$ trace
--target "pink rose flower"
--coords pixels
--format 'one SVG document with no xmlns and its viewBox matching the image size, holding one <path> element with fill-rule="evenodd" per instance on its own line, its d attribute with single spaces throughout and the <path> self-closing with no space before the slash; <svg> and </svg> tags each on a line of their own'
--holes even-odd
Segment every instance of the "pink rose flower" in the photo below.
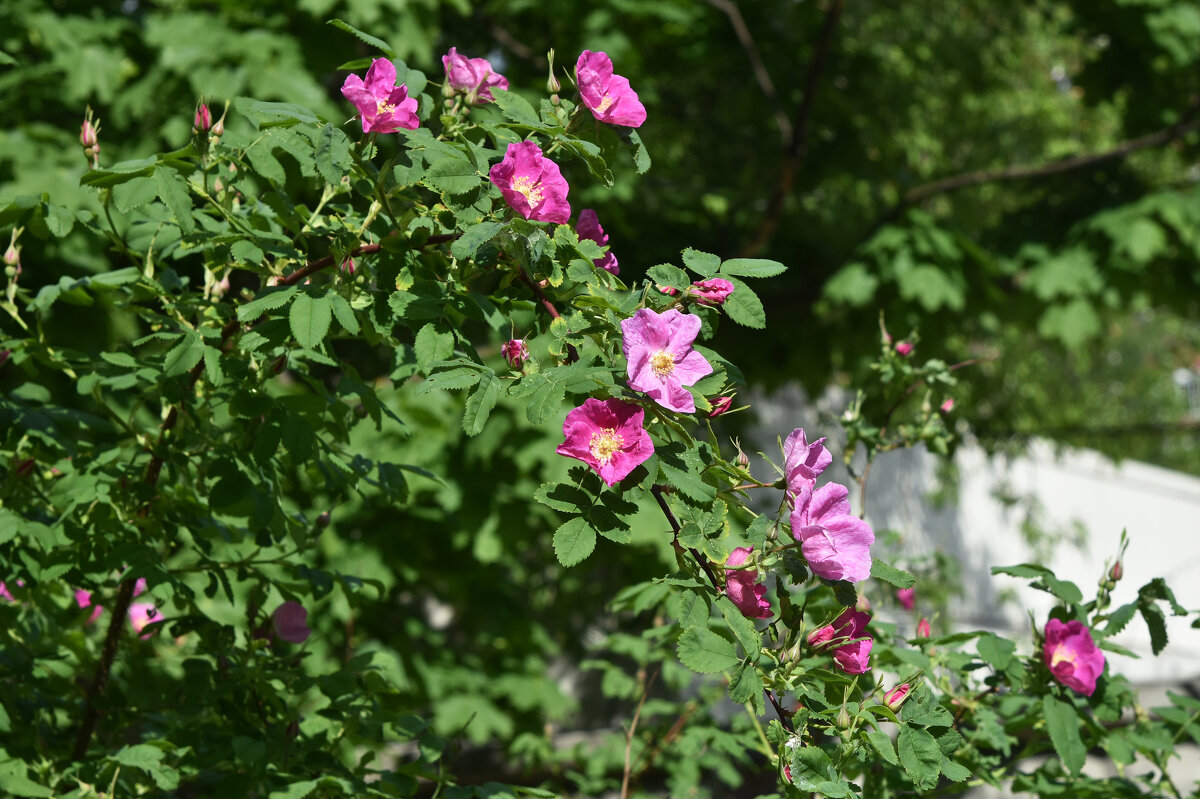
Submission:
<svg viewBox="0 0 1200 799">
<path fill-rule="evenodd" d="M 340 92 L 357 107 L 359 112 L 364 133 L 393 133 L 402 128 L 412 130 L 419 127 L 417 99 L 409 97 L 406 85 L 396 85 L 396 68 L 390 60 L 381 58 L 373 61 L 364 79 L 352 74 L 347 76 Z"/>
<path fill-rule="evenodd" d="M 796 428 L 785 440 L 783 447 L 785 461 L 784 468 L 787 491 L 794 496 L 799 495 L 806 487 L 811 488 L 815 483 L 816 479 L 832 462 L 832 456 L 822 443 L 827 439 L 823 437 L 811 443 L 807 442 L 805 431 L 801 428 Z"/>
<path fill-rule="evenodd" d="M 576 226 L 576 232 L 581 239 L 587 239 L 593 241 L 602 246 L 607 246 L 609 239 L 599 222 L 596 212 L 591 209 L 584 209 L 580 213 Z M 594 261 L 594 265 L 615 275 L 619 273 L 618 261 L 610 249 L 601 258 Z"/>
<path fill-rule="evenodd" d="M 646 119 L 646 110 L 631 87 L 627 79 L 613 73 L 612 61 L 606 53 L 585 51 L 578 58 L 576 66 L 576 80 L 582 101 L 600 122 L 631 127 L 640 127 Z"/>
<path fill-rule="evenodd" d="M 1090 696 L 1094 693 L 1097 680 L 1104 670 L 1105 657 L 1095 644 L 1090 631 L 1081 621 L 1073 620 L 1065 623 L 1052 617 L 1045 625 L 1044 659 L 1051 672 L 1060 683 L 1083 695 Z"/>
<path fill-rule="evenodd" d="M 312 632 L 307 625 L 307 611 L 300 603 L 293 601 L 284 601 L 272 614 L 272 623 L 275 633 L 280 639 L 292 643 L 303 643 Z"/>
<path fill-rule="evenodd" d="M 845 672 L 851 674 L 865 673 L 870 668 L 869 657 L 873 644 L 873 639 L 865 631 L 871 617 L 867 613 L 847 608 L 831 623 L 837 635 L 833 642 L 838 644 L 834 652 L 835 664 Z"/>
<path fill-rule="evenodd" d="M 916 631 L 916 637 L 921 638 L 927 638 L 931 637 L 931 627 L 928 619 L 922 618 L 919 622 Z"/>
<path fill-rule="evenodd" d="M 771 618 L 772 614 L 769 601 L 765 597 L 767 587 L 757 582 L 758 570 L 736 570 L 726 569 L 726 595 L 746 618 L 759 619 Z M 746 563 L 753 551 L 753 547 L 748 548 L 740 547 L 733 550 L 727 560 L 726 566 L 740 566 Z"/>
<path fill-rule="evenodd" d="M 608 486 L 614 486 L 654 453 L 653 442 L 644 428 L 644 411 L 641 407 L 615 399 L 602 400 L 589 397 L 583 404 L 568 413 L 563 425 L 565 440 L 556 450 L 558 454 L 580 460 L 594 469 Z"/>
<path fill-rule="evenodd" d="M 537 144 L 532 141 L 526 140 L 508 144 L 504 159 L 490 168 L 489 178 L 500 190 L 509 206 L 526 219 L 554 222 L 564 224 L 568 222 L 570 215 L 570 207 L 567 198 L 569 188 L 557 164 L 544 156 Z"/>
<path fill-rule="evenodd" d="M 901 605 L 908 611 L 914 610 L 916 593 L 915 588 L 905 588 L 896 590 L 896 596 Z"/>
<path fill-rule="evenodd" d="M 520 369 L 524 362 L 529 356 L 529 351 L 525 342 L 521 339 L 512 339 L 501 345 L 501 354 L 512 369 Z"/>
<path fill-rule="evenodd" d="M 4 582 L 0 580 L 0 597 L 9 602 L 14 602 L 15 598 L 14 597 Z"/>
<path fill-rule="evenodd" d="M 484 58 L 468 58 L 458 54 L 455 47 L 451 47 L 448 53 L 442 59 L 448 84 L 456 92 L 467 94 L 469 103 L 480 104 L 495 101 L 490 89 L 495 88 L 507 90 L 510 84 L 505 77 L 494 71 L 489 61 Z"/>
<path fill-rule="evenodd" d="M 660 314 L 650 309 L 641 309 L 632 317 L 621 322 L 623 335 L 622 348 L 628 362 L 629 387 L 645 393 L 668 410 L 685 413 L 695 413 L 695 398 L 683 387 L 692 385 L 714 371 L 712 365 L 692 347 L 701 327 L 701 319 L 697 316 L 670 309 Z"/>
<path fill-rule="evenodd" d="M 884 703 L 892 712 L 897 712 L 910 693 L 910 683 L 904 683 L 887 692 L 884 697 Z"/>
<path fill-rule="evenodd" d="M 129 606 L 128 615 L 130 623 L 136 632 L 140 633 L 143 640 L 150 638 L 155 631 L 143 632 L 146 627 L 152 623 L 159 620 L 159 613 L 157 608 L 153 603 L 135 602 Z"/>
<path fill-rule="evenodd" d="M 695 281 L 687 293 L 695 298 L 700 304 L 718 306 L 722 304 L 734 290 L 734 285 L 727 280 L 719 278 Z"/>
<path fill-rule="evenodd" d="M 875 538 L 871 527 L 864 521 L 851 513 L 848 501 L 848 489 L 840 484 L 829 484 L 815 491 L 809 485 L 797 496 L 796 505 L 791 515 L 792 535 L 802 544 L 801 551 L 813 572 L 821 578 L 856 582 L 867 579 L 870 575 L 872 562 L 869 549 Z"/>
<path fill-rule="evenodd" d="M 950 413 L 953 409 L 955 405 L 955 402 L 953 398 L 948 398 L 941 404 L 940 409 L 943 413 Z"/>
<path fill-rule="evenodd" d="M 74 598 L 79 608 L 84 609 L 91 607 L 92 611 L 85 624 L 93 624 L 103 613 L 103 607 L 93 603 L 93 597 L 91 592 L 84 589 L 76 589 L 74 592 Z"/>
<path fill-rule="evenodd" d="M 895 350 L 900 356 L 905 357 L 909 356 L 912 353 L 914 346 L 910 341 L 901 341 L 895 345 Z"/>
</svg>

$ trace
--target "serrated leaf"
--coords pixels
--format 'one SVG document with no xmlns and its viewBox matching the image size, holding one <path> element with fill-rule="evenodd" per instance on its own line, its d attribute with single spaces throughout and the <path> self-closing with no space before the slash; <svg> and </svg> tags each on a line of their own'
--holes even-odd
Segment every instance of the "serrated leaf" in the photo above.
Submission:
<svg viewBox="0 0 1200 799">
<path fill-rule="evenodd" d="M 423 326 L 418 332 L 414 340 L 413 349 L 422 372 L 429 374 L 431 366 L 437 362 L 447 360 L 453 356 L 454 346 L 454 336 L 445 325 L 438 323 L 431 323 Z"/>
<path fill-rule="evenodd" d="M 285 288 L 270 288 L 260 294 L 253 300 L 240 306 L 238 310 L 238 318 L 240 322 L 247 322 L 256 319 L 267 310 L 271 310 L 284 306 L 299 290 L 298 286 L 289 286 Z"/>
<path fill-rule="evenodd" d="M 949 779 L 955 782 L 961 782 L 971 778 L 971 772 L 968 768 L 957 762 L 947 757 L 944 757 L 941 766 L 942 774 Z"/>
<path fill-rule="evenodd" d="M 478 385 L 468 398 L 466 403 L 462 425 L 465 433 L 469 436 L 474 436 L 482 432 L 484 426 L 503 390 L 502 381 L 492 372 L 482 372 Z"/>
<path fill-rule="evenodd" d="M 645 173 L 651 168 L 651 158 L 645 146 L 636 130 L 631 130 L 627 133 L 632 147 L 636 173 L 640 175 Z"/>
<path fill-rule="evenodd" d="M 520 96 L 510 91 L 494 88 L 490 89 L 497 106 L 505 117 L 515 122 L 540 129 L 542 126 L 540 118 L 530 103 Z"/>
<path fill-rule="evenodd" d="M 763 329 L 766 325 L 765 311 L 760 300 L 748 285 L 734 277 L 729 277 L 729 282 L 733 284 L 734 290 L 728 296 L 721 307 L 731 320 L 741 325 L 757 329 Z"/>
<path fill-rule="evenodd" d="M 877 558 L 873 558 L 870 574 L 872 578 L 886 582 L 898 588 L 910 588 L 914 586 L 916 581 L 912 575 L 904 571 L 884 562 Z"/>
<path fill-rule="evenodd" d="M 1168 636 L 1166 628 L 1164 615 L 1156 605 L 1141 603 L 1138 608 L 1147 626 L 1150 635 L 1153 654 L 1157 656 L 1165 647 L 1168 642 Z"/>
<path fill-rule="evenodd" d="M 351 335 L 357 335 L 361 328 L 352 308 L 345 298 L 338 294 L 330 294 L 329 297 L 332 304 L 332 310 L 335 317 L 346 332 Z"/>
<path fill-rule="evenodd" d="M 754 659 L 746 659 L 731 677 L 729 687 L 729 696 L 732 701 L 744 704 L 751 701 L 755 706 L 756 710 L 761 711 L 764 687 Z"/>
<path fill-rule="evenodd" d="M 314 297 L 306 293 L 300 293 L 292 304 L 289 314 L 289 322 L 293 335 L 301 346 L 310 350 L 316 350 L 327 334 L 332 320 L 332 304 L 326 295 Z"/>
<path fill-rule="evenodd" d="M 943 755 L 933 736 L 924 729 L 902 725 L 897 742 L 897 747 L 900 763 L 913 781 L 922 790 L 929 790 L 936 786 L 940 772 Z"/>
<path fill-rule="evenodd" d="M 668 264 L 659 264 L 647 270 L 647 276 L 658 284 L 675 288 L 682 292 L 691 286 L 692 282 L 688 275 L 682 270 L 675 266 Z"/>
<path fill-rule="evenodd" d="M 148 177 L 138 177 L 112 187 L 112 198 L 114 203 L 119 210 L 126 213 L 132 209 L 151 202 L 158 196 L 159 191 L 157 182 L 153 179 Z"/>
<path fill-rule="evenodd" d="M 203 350 L 203 358 L 205 365 L 205 373 L 206 377 L 211 384 L 215 386 L 221 386 L 225 381 L 225 376 L 222 368 L 220 364 L 220 350 L 210 346 L 205 346 Z"/>
<path fill-rule="evenodd" d="M 456 259 L 465 260 L 474 257 L 479 247 L 493 238 L 505 226 L 500 222 L 484 221 L 466 229 L 463 233 L 451 246 L 451 253 Z"/>
<path fill-rule="evenodd" d="M 588 557 L 595 548 L 596 540 L 596 533 L 586 520 L 581 517 L 575 517 L 561 525 L 554 534 L 553 545 L 556 556 L 563 566 L 568 567 L 578 564 Z"/>
<path fill-rule="evenodd" d="M 479 185 L 481 179 L 474 165 L 465 158 L 457 157 L 447 157 L 436 161 L 429 166 L 423 179 L 425 184 L 436 191 L 457 195 L 464 194 L 473 190 Z"/>
<path fill-rule="evenodd" d="M 323 179 L 330 184 L 338 184 L 347 167 L 352 163 L 350 155 L 351 151 L 351 143 L 348 137 L 339 129 L 328 123 L 321 129 L 317 140 L 314 153 L 316 166 Z"/>
<path fill-rule="evenodd" d="M 171 169 L 157 169 L 154 174 L 154 179 L 157 183 L 159 195 L 169 209 L 184 234 L 190 234 L 195 229 L 195 221 L 192 214 L 192 204 L 190 194 L 185 181 Z"/>
<path fill-rule="evenodd" d="M 363 32 L 340 19 L 335 19 L 327 20 L 327 24 L 345 32 L 349 33 L 364 42 L 376 48 L 390 59 L 395 59 L 395 51 L 384 41 L 374 36 Z"/>
<path fill-rule="evenodd" d="M 743 615 L 728 597 L 723 596 L 718 599 L 717 604 L 726 622 L 745 651 L 747 657 L 756 658 L 762 646 L 761 636 L 755 626 L 754 622 Z"/>
<path fill-rule="evenodd" d="M 585 513 L 592 503 L 591 496 L 585 491 L 577 486 L 561 483 L 544 483 L 535 491 L 534 499 L 539 502 L 561 512 Z"/>
<path fill-rule="evenodd" d="M 727 671 L 737 666 L 740 661 L 736 656 L 736 651 L 733 644 L 725 638 L 710 630 L 699 628 L 691 628 L 684 631 L 679 640 L 677 648 L 678 657 L 684 666 L 698 673 L 705 674 Z"/>
<path fill-rule="evenodd" d="M 725 261 L 720 266 L 719 274 L 747 277 L 760 278 L 774 277 L 786 271 L 787 267 L 780 263 L 772 260 L 739 258 Z"/>
<path fill-rule="evenodd" d="M 886 762 L 895 765 L 899 765 L 899 761 L 895 749 L 889 736 L 885 733 L 879 730 L 873 729 L 866 729 L 865 735 L 871 744 Z"/>
<path fill-rule="evenodd" d="M 1136 613 L 1138 608 L 1137 604 L 1129 603 L 1118 608 L 1109 615 L 1106 625 L 1102 630 L 1094 630 L 1093 632 L 1100 637 L 1109 637 L 1121 632 L 1128 624 Z"/>
<path fill-rule="evenodd" d="M 538 387 L 529 398 L 526 408 L 526 414 L 530 423 L 537 425 L 545 421 L 550 415 L 558 410 L 565 396 L 565 387 L 561 382 L 547 381 Z"/>
<path fill-rule="evenodd" d="M 977 643 L 977 649 L 980 656 L 998 671 L 1003 671 L 1012 660 L 1016 646 L 1014 642 L 989 633 L 980 637 Z"/>
<path fill-rule="evenodd" d="M 204 346 L 202 338 L 196 332 L 189 332 L 166 354 L 163 366 L 164 376 L 169 377 L 177 376 L 187 372 L 198 364 L 203 356 Z"/>
<path fill-rule="evenodd" d="M 1086 749 L 1080 734 L 1080 719 L 1073 705 L 1062 701 L 1051 695 L 1045 695 L 1042 702 L 1043 714 L 1051 741 L 1063 765 L 1072 773 L 1078 775 L 1082 769 L 1086 756 Z"/>
<path fill-rule="evenodd" d="M 720 267 L 721 263 L 719 256 L 688 248 L 682 251 L 683 264 L 689 269 L 706 278 L 715 276 Z"/>
</svg>

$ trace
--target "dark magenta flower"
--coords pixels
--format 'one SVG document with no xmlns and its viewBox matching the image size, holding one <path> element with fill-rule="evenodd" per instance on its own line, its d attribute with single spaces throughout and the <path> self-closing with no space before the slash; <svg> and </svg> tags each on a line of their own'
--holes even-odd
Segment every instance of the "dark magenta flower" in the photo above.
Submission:
<svg viewBox="0 0 1200 799">
<path fill-rule="evenodd" d="M 340 92 L 357 107 L 359 112 L 364 133 L 393 133 L 400 129 L 415 129 L 420 125 L 416 114 L 418 107 L 417 99 L 408 97 L 407 86 L 396 84 L 396 69 L 392 62 L 386 59 L 374 59 L 364 79 L 352 74 L 347 77 Z"/>
<path fill-rule="evenodd" d="M 895 351 L 904 358 L 908 356 L 914 351 L 914 345 L 908 341 L 901 341 L 895 345 Z"/>
<path fill-rule="evenodd" d="M 602 400 L 589 397 L 583 404 L 568 413 L 563 425 L 565 440 L 556 450 L 558 454 L 577 459 L 592 467 L 608 486 L 615 485 L 654 453 L 653 442 L 644 428 L 644 411 L 641 407 L 615 399 Z"/>
<path fill-rule="evenodd" d="M 757 569 L 726 569 L 726 595 L 744 616 L 755 619 L 763 619 L 771 617 L 772 613 L 769 601 L 765 598 L 766 587 L 757 581 L 758 573 Z M 740 547 L 733 550 L 727 560 L 726 566 L 740 566 L 746 563 L 753 551 L 753 547 Z"/>
<path fill-rule="evenodd" d="M 302 643 L 308 638 L 311 632 L 306 622 L 307 618 L 307 611 L 300 603 L 288 600 L 281 604 L 272 614 L 272 625 L 276 634 L 280 639 L 292 643 Z"/>
<path fill-rule="evenodd" d="M 599 222 L 596 212 L 591 209 L 584 209 L 580 214 L 576 226 L 576 231 L 579 238 L 591 240 L 602 246 L 607 246 L 609 239 Z M 617 260 L 611 249 L 600 258 L 594 261 L 594 265 L 615 275 L 620 273 Z"/>
<path fill-rule="evenodd" d="M 504 159 L 490 168 L 489 178 L 500 190 L 507 204 L 524 218 L 566 224 L 570 216 L 570 206 L 567 199 L 569 188 L 557 164 L 545 156 L 534 141 L 525 140 L 508 144 Z"/>
<path fill-rule="evenodd" d="M 524 362 L 529 356 L 529 351 L 525 342 L 521 339 L 512 339 L 501 345 L 501 354 L 512 369 L 520 369 Z"/>
<path fill-rule="evenodd" d="M 723 304 L 728 297 L 734 290 L 734 285 L 727 280 L 719 278 L 713 278 L 694 282 L 688 293 L 696 299 L 700 304 L 715 306 Z"/>
<path fill-rule="evenodd" d="M 466 94 L 469 103 L 480 104 L 495 101 L 490 89 L 495 88 L 507 90 L 510 84 L 505 77 L 494 71 L 489 61 L 483 58 L 468 58 L 458 54 L 455 47 L 451 47 L 448 53 L 442 59 L 448 84 L 456 92 Z"/>
<path fill-rule="evenodd" d="M 1104 672 L 1105 657 L 1095 644 L 1090 631 L 1081 621 L 1073 620 L 1065 623 L 1052 617 L 1045 625 L 1044 660 L 1054 677 L 1061 683 L 1081 694 L 1090 696 L 1095 692 L 1097 678 Z"/>
<path fill-rule="evenodd" d="M 621 322 L 623 335 L 622 348 L 628 362 L 627 370 L 630 388 L 643 392 L 667 409 L 684 413 L 695 413 L 695 401 L 691 393 L 685 389 L 714 371 L 712 365 L 692 347 L 701 326 L 701 320 L 697 315 L 681 313 L 678 309 L 670 309 L 660 314 L 650 309 L 641 309 L 632 317 Z"/>
<path fill-rule="evenodd" d="M 806 485 L 796 499 L 796 504 L 791 516 L 792 534 L 801 544 L 801 551 L 813 572 L 821 578 L 856 582 L 867 579 L 870 575 L 872 562 L 869 549 L 875 538 L 872 529 L 865 521 L 851 513 L 848 501 L 848 489 L 840 484 L 828 484 L 815 491 Z"/>
<path fill-rule="evenodd" d="M 645 122 L 647 114 L 636 92 L 632 90 L 627 79 L 613 73 L 612 61 L 606 53 L 585 51 L 578 58 L 576 66 L 576 81 L 583 102 L 598 120 L 606 123 L 631 127 L 639 127 Z"/>
</svg>

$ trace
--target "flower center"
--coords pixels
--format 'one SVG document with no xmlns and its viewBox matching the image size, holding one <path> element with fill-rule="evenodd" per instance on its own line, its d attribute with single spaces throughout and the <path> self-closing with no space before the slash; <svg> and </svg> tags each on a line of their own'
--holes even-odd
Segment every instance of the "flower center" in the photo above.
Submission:
<svg viewBox="0 0 1200 799">
<path fill-rule="evenodd" d="M 663 350 L 655 353 L 650 360 L 650 364 L 652 371 L 657 378 L 664 378 L 671 374 L 675 366 L 675 362 L 674 357 L 668 352 Z"/>
<path fill-rule="evenodd" d="M 1051 657 L 1051 670 L 1064 660 L 1074 666 L 1076 661 L 1075 653 L 1066 647 L 1060 645 L 1054 651 Z"/>
<path fill-rule="evenodd" d="M 596 109 L 599 113 L 603 113 L 611 107 L 615 101 L 611 95 L 605 94 L 601 100 Z"/>
<path fill-rule="evenodd" d="M 604 428 L 593 434 L 590 440 L 589 447 L 591 453 L 601 465 L 608 465 L 615 453 L 620 450 L 623 445 L 623 437 L 612 428 Z"/>
<path fill-rule="evenodd" d="M 535 184 L 533 179 L 527 176 L 519 176 L 513 180 L 511 185 L 513 189 L 523 195 L 527 200 L 531 208 L 535 207 L 543 201 L 543 194 L 541 186 Z"/>
<path fill-rule="evenodd" d="M 397 106 L 392 104 L 385 98 L 379 98 L 377 101 L 377 107 L 376 114 L 381 116 L 384 115 L 390 115 L 396 110 Z"/>
</svg>

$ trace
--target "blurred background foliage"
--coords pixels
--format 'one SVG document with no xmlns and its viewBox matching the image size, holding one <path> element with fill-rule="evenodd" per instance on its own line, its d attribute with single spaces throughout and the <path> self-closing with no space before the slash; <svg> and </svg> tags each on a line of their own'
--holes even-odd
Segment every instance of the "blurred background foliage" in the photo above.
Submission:
<svg viewBox="0 0 1200 799">
<path fill-rule="evenodd" d="M 573 207 L 598 209 L 624 273 L 633 279 L 689 246 L 726 257 L 751 254 L 783 261 L 790 269 L 765 296 L 770 337 L 722 329 L 718 344 L 758 387 L 799 379 L 813 395 L 829 384 L 858 385 L 878 350 L 880 313 L 897 340 L 918 332 L 916 358 L 982 362 L 961 371 L 956 417 L 991 447 L 1039 435 L 1200 474 L 1199 391 L 1180 387 L 1200 377 L 1200 12 L 1193 0 L 1066 0 L 1023 3 L 843 0 L 593 0 L 370 0 L 91 2 L 8 0 L 0 9 L 0 207 L 20 196 L 49 194 L 58 204 L 99 214 L 94 192 L 76 185 L 87 166 L 77 139 L 86 106 L 101 120 L 102 165 L 185 145 L 198 97 L 218 108 L 236 96 L 297 102 L 340 124 L 352 115 L 338 94 L 345 63 L 371 54 L 367 46 L 325 24 L 336 16 L 393 44 L 399 56 L 438 83 L 446 49 L 488 58 L 523 94 L 545 82 L 547 49 L 556 48 L 560 77 L 581 49 L 606 50 L 651 111 L 644 129 L 655 167 L 641 178 L 623 161 L 613 190 L 593 185 L 572 192 Z M 362 641 L 442 734 L 508 742 L 507 753 L 526 765 L 561 771 L 570 757 L 547 749 L 548 731 L 578 708 L 562 682 L 590 646 L 606 648 L 596 668 L 571 679 L 602 681 L 610 699 L 637 697 L 629 665 L 647 661 L 644 639 L 622 635 L 622 620 L 586 627 L 619 589 L 662 572 L 666 545 L 618 549 L 578 570 L 562 570 L 545 545 L 557 521 L 529 499 L 538 483 L 567 465 L 542 446 L 555 424 L 533 431 L 520 413 L 496 413 L 483 435 L 467 441 L 460 431 L 460 396 L 416 403 L 405 388 L 392 401 L 408 428 L 360 436 L 364 456 L 423 466 L 440 479 L 400 474 L 375 495 L 322 497 L 320 485 L 297 485 L 307 505 L 332 504 L 336 536 L 323 537 L 320 566 L 381 583 L 384 598 L 367 613 L 343 607 L 336 593 L 312 621 L 333 654 Z M 82 234 L 56 239 L 33 227 L 22 236 L 23 285 L 33 287 L 123 264 Z M 97 351 L 119 349 L 139 333 L 100 306 L 60 313 L 51 321 L 63 340 L 90 336 Z M 678 768 L 729 768 L 718 740 L 688 741 L 687 735 L 719 734 L 698 724 L 677 743 Z M 695 700 L 649 702 L 642 723 L 666 731 Z M 595 773 L 621 764 L 620 734 L 587 759 Z M 628 715 L 627 703 L 582 709 L 597 728 Z M 297 170 L 291 196 L 314 205 Z M 20 376 L 0 370 L 0 391 L 12 391 Z M 591 775 L 571 776 L 585 794 Z"/>
</svg>

